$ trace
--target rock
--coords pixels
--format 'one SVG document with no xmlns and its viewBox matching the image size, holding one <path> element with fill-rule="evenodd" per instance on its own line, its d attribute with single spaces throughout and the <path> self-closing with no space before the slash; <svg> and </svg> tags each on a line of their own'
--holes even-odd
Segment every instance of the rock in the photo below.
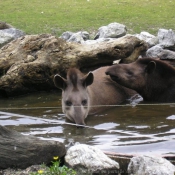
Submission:
<svg viewBox="0 0 175 175">
<path fill-rule="evenodd" d="M 158 44 L 158 38 L 153 35 L 149 34 L 151 33 L 146 32 L 142 32 L 139 34 L 133 35 L 139 38 L 140 40 L 144 40 L 148 45 L 149 48 L 154 46 Z"/>
<path fill-rule="evenodd" d="M 87 31 L 83 31 L 81 32 L 77 32 L 79 33 L 83 36 L 82 37 L 85 41 L 89 39 L 90 37 L 89 33 Z"/>
<path fill-rule="evenodd" d="M 20 30 L 14 28 L 10 28 L 8 29 L 0 30 L 0 48 L 4 45 L 13 40 L 25 35 L 25 33 Z"/>
<path fill-rule="evenodd" d="M 12 26 L 11 25 L 6 23 L 7 22 L 0 21 L 0 30 L 12 28 Z"/>
<path fill-rule="evenodd" d="M 85 41 L 89 39 L 89 33 L 85 31 L 83 31 L 75 33 L 67 31 L 68 32 L 65 32 L 59 37 L 69 42 L 73 42 L 83 44 L 84 42 Z"/>
<path fill-rule="evenodd" d="M 59 37 L 67 41 L 68 39 L 69 41 L 69 38 L 75 33 L 68 31 L 65 32 Z"/>
<path fill-rule="evenodd" d="M 79 175 L 85 174 L 86 175 L 92 175 L 93 173 L 102 174 L 109 174 L 113 172 L 118 172 L 119 168 L 119 164 L 115 161 L 106 156 L 102 151 L 95 147 L 86 145 L 84 144 L 76 144 L 68 149 L 68 150 L 65 157 L 65 163 L 70 167 L 77 171 Z"/>
<path fill-rule="evenodd" d="M 175 60 L 175 52 L 170 50 L 164 49 L 159 45 L 157 45 L 152 47 L 146 51 L 146 56 L 151 58 L 152 57 L 157 57 L 161 59 L 170 59 Z"/>
<path fill-rule="evenodd" d="M 157 46 L 154 46 L 150 48 L 146 51 L 146 57 L 151 57 L 149 58 L 154 57 L 159 57 L 163 50 L 163 48 L 159 45 L 155 45 Z"/>
<path fill-rule="evenodd" d="M 46 91 L 51 90 L 55 88 L 53 81 L 53 76 L 58 73 L 64 75 L 67 69 L 71 67 L 75 67 L 82 70 L 89 67 L 93 68 L 102 65 L 107 65 L 112 64 L 114 60 L 128 58 L 133 59 L 131 60 L 137 59 L 141 52 L 146 51 L 146 46 L 144 42 L 133 36 L 126 36 L 113 40 L 107 42 L 103 42 L 96 44 L 80 44 L 71 42 L 67 42 L 64 40 L 48 34 L 44 34 L 40 35 L 26 35 L 10 42 L 0 49 L 0 96 L 13 96 L 20 95 L 37 91 Z"/>
<path fill-rule="evenodd" d="M 94 39 L 103 38 L 118 38 L 123 36 L 126 35 L 127 31 L 126 25 L 125 27 L 123 24 L 120 24 L 115 22 L 113 23 L 108 24 L 110 25 L 100 27 L 98 30 L 98 32 L 95 37 Z"/>
<path fill-rule="evenodd" d="M 167 160 L 163 158 L 159 157 L 144 155 L 143 156 L 133 157 L 130 162 L 128 168 L 128 172 L 129 174 L 146 175 L 174 175 L 175 171 L 175 166 Z"/>
<path fill-rule="evenodd" d="M 9 29 L 0 30 L 3 31 L 5 33 L 6 33 L 10 34 L 13 39 L 16 39 L 20 37 L 25 35 L 26 34 L 22 31 L 18 29 L 13 28 L 9 28 Z"/>
<path fill-rule="evenodd" d="M 43 163 L 47 164 L 51 162 L 52 161 L 54 156 L 59 156 L 60 158 L 64 156 L 66 152 L 65 146 L 61 142 L 41 140 L 39 138 L 32 136 L 23 135 L 15 131 L 6 128 L 2 126 L 0 126 L 0 151 L 1 149 L 0 156 L 0 169 L 14 168 L 26 168 L 32 165 L 42 164 Z"/>
<path fill-rule="evenodd" d="M 170 30 L 163 29 L 159 29 L 158 33 L 158 37 L 159 43 L 163 48 L 172 49 L 170 50 L 175 50 L 175 32 L 174 34 L 173 30 L 169 29 Z"/>
<path fill-rule="evenodd" d="M 164 48 L 160 54 L 159 53 L 159 58 L 162 59 L 170 59 L 175 60 L 175 52 L 170 50 L 165 49 Z"/>
<path fill-rule="evenodd" d="M 12 34 L 6 33 L 4 33 L 1 29 L 0 32 L 0 48 L 14 39 L 13 38 L 11 35 Z"/>
<path fill-rule="evenodd" d="M 161 59 L 175 59 L 175 34 L 171 29 L 169 30 L 163 29 L 159 29 L 158 34 L 158 42 L 160 42 L 156 45 L 150 48 L 146 51 L 146 57 L 157 57 Z M 141 39 L 140 36 L 139 38 Z"/>
<path fill-rule="evenodd" d="M 72 35 L 67 41 L 69 42 L 73 42 L 83 44 L 84 42 L 84 40 L 81 33 L 76 33 Z"/>
</svg>

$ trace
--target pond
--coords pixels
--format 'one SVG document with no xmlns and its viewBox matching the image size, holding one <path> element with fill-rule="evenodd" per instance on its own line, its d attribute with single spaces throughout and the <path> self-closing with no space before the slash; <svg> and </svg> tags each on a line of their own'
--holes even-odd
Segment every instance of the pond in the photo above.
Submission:
<svg viewBox="0 0 175 175">
<path fill-rule="evenodd" d="M 62 112 L 61 105 L 61 92 L 40 92 L 19 97 L 4 99 L 0 99 L 0 123 L 2 125 L 20 132 L 27 135 L 34 135 L 42 139 L 54 140 L 62 142 L 67 146 L 70 144 L 77 142 L 96 146 L 104 151 L 134 154 L 149 154 L 156 153 L 154 154 L 175 153 L 174 144 L 175 146 L 175 104 L 148 104 L 141 102 L 137 104 L 137 102 L 133 101 L 131 103 L 127 102 L 121 105 L 116 106 L 99 114 L 89 116 L 86 120 L 87 127 L 83 128 L 77 128 L 74 124 L 67 120 Z"/>
</svg>

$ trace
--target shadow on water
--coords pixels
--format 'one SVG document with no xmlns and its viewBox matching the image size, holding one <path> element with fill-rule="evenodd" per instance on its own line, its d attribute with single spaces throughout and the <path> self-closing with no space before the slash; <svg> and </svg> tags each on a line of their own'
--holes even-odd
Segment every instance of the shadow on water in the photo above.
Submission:
<svg viewBox="0 0 175 175">
<path fill-rule="evenodd" d="M 86 123 L 88 127 L 81 129 L 69 124 L 70 121 L 66 120 L 61 109 L 61 93 L 52 92 L 48 93 L 44 92 L 45 93 L 40 93 L 13 98 L 5 99 L 0 99 L 0 124 L 9 128 L 16 130 L 24 134 L 34 135 L 43 139 L 56 140 L 63 142 L 68 146 L 71 144 L 76 142 L 94 145 L 103 150 L 108 151 L 124 153 L 154 153 L 158 154 L 167 153 L 175 153 L 174 147 L 175 143 L 175 104 L 145 104 L 141 103 L 137 105 L 129 105 L 125 104 L 120 106 L 117 106 L 109 110 L 104 110 L 104 112 L 96 115 L 88 116 Z"/>
</svg>

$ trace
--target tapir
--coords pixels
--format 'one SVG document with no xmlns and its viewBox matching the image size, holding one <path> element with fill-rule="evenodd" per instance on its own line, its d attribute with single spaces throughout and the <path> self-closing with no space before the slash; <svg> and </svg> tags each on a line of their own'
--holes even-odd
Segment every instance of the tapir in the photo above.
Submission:
<svg viewBox="0 0 175 175">
<path fill-rule="evenodd" d="M 84 75 L 81 71 L 75 68 L 70 68 L 67 73 L 67 77 L 65 78 L 57 74 L 54 77 L 54 83 L 56 87 L 62 89 L 62 110 L 66 117 L 70 120 L 78 125 L 85 125 L 85 118 L 90 114 L 94 114 L 103 111 L 107 106 L 119 104 L 123 102 L 128 98 L 135 94 L 136 92 L 127 88 L 123 87 L 115 82 L 111 80 L 111 78 L 105 74 L 108 67 L 102 67 L 92 72 L 90 72 Z"/>
<path fill-rule="evenodd" d="M 142 96 L 144 101 L 157 102 L 175 102 L 175 68 L 169 64 L 161 60 L 156 59 L 152 58 L 139 58 L 141 59 L 137 59 L 135 62 L 128 64 L 118 64 L 110 66 L 106 71 L 106 74 L 110 76 L 112 80 L 123 86 L 134 90 Z"/>
</svg>

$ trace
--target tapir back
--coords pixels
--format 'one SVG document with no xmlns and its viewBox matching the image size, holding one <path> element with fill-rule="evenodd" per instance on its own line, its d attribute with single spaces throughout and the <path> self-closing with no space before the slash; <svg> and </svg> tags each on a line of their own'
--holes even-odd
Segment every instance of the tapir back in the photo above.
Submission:
<svg viewBox="0 0 175 175">
<path fill-rule="evenodd" d="M 110 107 L 110 105 L 115 105 L 119 104 L 123 102 L 130 97 L 137 93 L 133 90 L 131 90 L 122 86 L 111 80 L 111 78 L 105 74 L 106 71 L 108 67 L 106 66 L 107 67 L 102 67 L 94 71 L 93 70 L 94 79 L 93 83 L 88 87 L 88 91 L 90 96 L 90 110 L 89 112 L 90 114 L 102 111 Z M 101 107 L 99 106 L 102 105 Z"/>
</svg>

